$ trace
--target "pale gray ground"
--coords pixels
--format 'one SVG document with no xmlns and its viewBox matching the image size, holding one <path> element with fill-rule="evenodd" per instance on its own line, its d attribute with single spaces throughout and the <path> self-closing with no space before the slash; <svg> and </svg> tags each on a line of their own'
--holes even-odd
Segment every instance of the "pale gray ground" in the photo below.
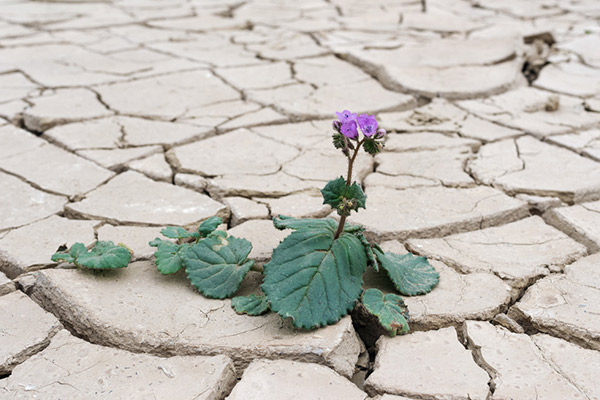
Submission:
<svg viewBox="0 0 600 400">
<path fill-rule="evenodd" d="M 179 0 L 49 1 L 3 0 L 0 9 L 0 398 L 51 399 L 432 399 L 543 400 L 600 399 L 600 254 L 600 116 L 600 5 L 597 0 L 428 0 L 425 14 L 419 0 Z M 274 314 L 253 318 L 234 314 L 228 301 L 206 299 L 192 289 L 182 274 L 165 277 L 155 271 L 148 242 L 168 223 L 190 227 L 212 215 L 222 216 L 233 234 L 253 241 L 253 257 L 262 265 L 286 233 L 277 231 L 268 219 L 278 214 L 315 218 L 330 214 L 322 204 L 318 189 L 345 170 L 345 159 L 330 146 L 331 118 L 342 109 L 374 114 L 388 131 L 385 152 L 374 159 L 362 154 L 354 170 L 369 197 L 367 207 L 351 218 L 388 249 L 428 256 L 441 275 L 440 285 L 429 295 L 407 299 L 413 322 L 411 335 L 374 341 L 373 332 L 356 332 L 350 316 L 333 326 L 310 332 L 296 331 Z M 48 260 L 58 246 L 81 241 L 88 245 L 97 239 L 128 243 L 136 260 L 124 271 L 96 274 L 58 267 Z M 239 293 L 256 292 L 260 277 L 251 272 Z M 365 286 L 391 290 L 380 278 L 368 272 Z"/>
</svg>

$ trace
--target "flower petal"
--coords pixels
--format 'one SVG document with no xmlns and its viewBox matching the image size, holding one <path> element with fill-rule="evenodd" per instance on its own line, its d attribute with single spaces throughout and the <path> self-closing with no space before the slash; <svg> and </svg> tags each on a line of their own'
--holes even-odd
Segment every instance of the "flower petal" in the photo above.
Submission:
<svg viewBox="0 0 600 400">
<path fill-rule="evenodd" d="M 349 121 L 344 123 L 343 123 L 341 127 L 341 133 L 345 136 L 351 139 L 356 139 L 358 136 L 357 125 L 356 121 L 352 120 Z"/>
<path fill-rule="evenodd" d="M 344 123 L 356 120 L 357 113 L 352 113 L 348 110 L 345 110 L 341 112 L 336 112 L 336 114 L 341 122 Z"/>
</svg>

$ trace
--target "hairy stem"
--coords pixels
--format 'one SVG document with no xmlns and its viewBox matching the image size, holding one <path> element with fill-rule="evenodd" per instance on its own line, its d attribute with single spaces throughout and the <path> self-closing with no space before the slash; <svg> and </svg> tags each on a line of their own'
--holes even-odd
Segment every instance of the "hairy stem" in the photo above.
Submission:
<svg viewBox="0 0 600 400">
<path fill-rule="evenodd" d="M 337 231 L 336 232 L 334 238 L 334 240 L 338 238 L 343 230 L 347 216 L 345 215 L 343 215 L 340 220 Z"/>
<path fill-rule="evenodd" d="M 362 140 L 358 142 L 353 154 L 352 157 L 349 157 L 346 184 L 349 187 L 351 184 L 353 168 L 354 163 L 358 154 L 360 148 L 366 139 L 367 138 L 363 138 Z M 343 215 L 340 220 L 337 230 L 334 237 L 334 240 L 338 238 L 342 232 L 346 221 L 347 216 Z"/>
</svg>

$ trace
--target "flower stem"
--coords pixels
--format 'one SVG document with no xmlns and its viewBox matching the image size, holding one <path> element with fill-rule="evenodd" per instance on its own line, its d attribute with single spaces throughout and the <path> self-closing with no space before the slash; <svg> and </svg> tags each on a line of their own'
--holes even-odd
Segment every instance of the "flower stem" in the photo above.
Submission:
<svg viewBox="0 0 600 400">
<path fill-rule="evenodd" d="M 334 236 L 334 240 L 336 240 L 340 235 L 343 230 L 347 216 L 346 215 L 342 215 L 337 230 Z"/>
<path fill-rule="evenodd" d="M 362 140 L 358 142 L 353 154 L 352 157 L 349 157 L 347 174 L 346 185 L 348 187 L 351 185 L 353 168 L 354 163 L 358 154 L 360 148 L 366 139 L 367 138 L 363 138 Z M 334 236 L 334 240 L 338 238 L 343 231 L 347 216 L 346 215 L 342 215 L 339 223 L 338 228 Z"/>
</svg>

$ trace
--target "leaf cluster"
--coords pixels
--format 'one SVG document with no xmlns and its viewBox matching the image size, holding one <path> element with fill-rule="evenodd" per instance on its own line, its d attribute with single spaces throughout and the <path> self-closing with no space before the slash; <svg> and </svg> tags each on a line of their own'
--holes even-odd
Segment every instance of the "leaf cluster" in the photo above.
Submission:
<svg viewBox="0 0 600 400">
<path fill-rule="evenodd" d="M 159 238 L 156 238 L 148 244 L 157 248 L 155 254 L 155 260 L 158 270 L 164 274 L 173 274 L 183 267 L 183 261 L 182 256 L 189 248 L 191 244 L 195 243 L 211 234 L 222 223 L 222 219 L 218 217 L 212 217 L 201 223 L 196 231 L 190 232 L 181 227 L 170 226 L 161 230 L 161 234 L 167 238 L 172 239 L 176 239 L 176 242 Z M 192 242 L 184 242 L 184 240 L 191 240 Z"/>
<path fill-rule="evenodd" d="M 160 231 L 164 236 L 170 239 L 176 239 L 177 242 L 156 238 L 148 244 L 157 248 L 154 255 L 157 268 L 162 274 L 174 274 L 183 268 L 191 284 L 206 297 L 222 299 L 233 295 L 238 289 L 242 281 L 254 263 L 248 256 L 252 248 L 250 242 L 244 239 L 230 236 L 225 232 L 216 229 L 222 222 L 221 218 L 212 217 L 201 224 L 196 231 L 190 232 L 180 227 L 168 227 Z M 183 240 L 192 240 L 184 243 Z"/>
<path fill-rule="evenodd" d="M 278 229 L 291 229 L 295 230 L 274 250 L 272 260 L 264 266 L 265 279 L 261 287 L 272 310 L 286 318 L 290 318 L 295 326 L 310 329 L 334 323 L 351 311 L 359 298 L 367 310 L 377 317 L 382 326 L 392 335 L 408 332 L 408 312 L 401 297 L 393 294 L 384 295 L 376 289 L 362 291 L 362 277 L 367 267 L 372 266 L 376 271 L 383 270 L 401 295 L 410 296 L 429 293 L 439 282 L 439 275 L 426 259 L 410 254 L 400 255 L 383 251 L 377 244 L 372 244 L 364 237 L 363 228 L 357 225 L 345 225 L 342 233 L 336 240 L 334 236 L 338 223 L 333 219 L 297 219 L 281 216 L 273 221 Z"/>
<path fill-rule="evenodd" d="M 79 267 L 83 267 L 96 270 L 124 268 L 128 265 L 131 259 L 131 252 L 123 245 L 116 245 L 111 241 L 98 241 L 89 251 L 83 243 L 75 243 L 69 250 L 59 251 L 52 255 L 51 260 L 55 262 L 62 261 L 72 263 Z"/>
</svg>

